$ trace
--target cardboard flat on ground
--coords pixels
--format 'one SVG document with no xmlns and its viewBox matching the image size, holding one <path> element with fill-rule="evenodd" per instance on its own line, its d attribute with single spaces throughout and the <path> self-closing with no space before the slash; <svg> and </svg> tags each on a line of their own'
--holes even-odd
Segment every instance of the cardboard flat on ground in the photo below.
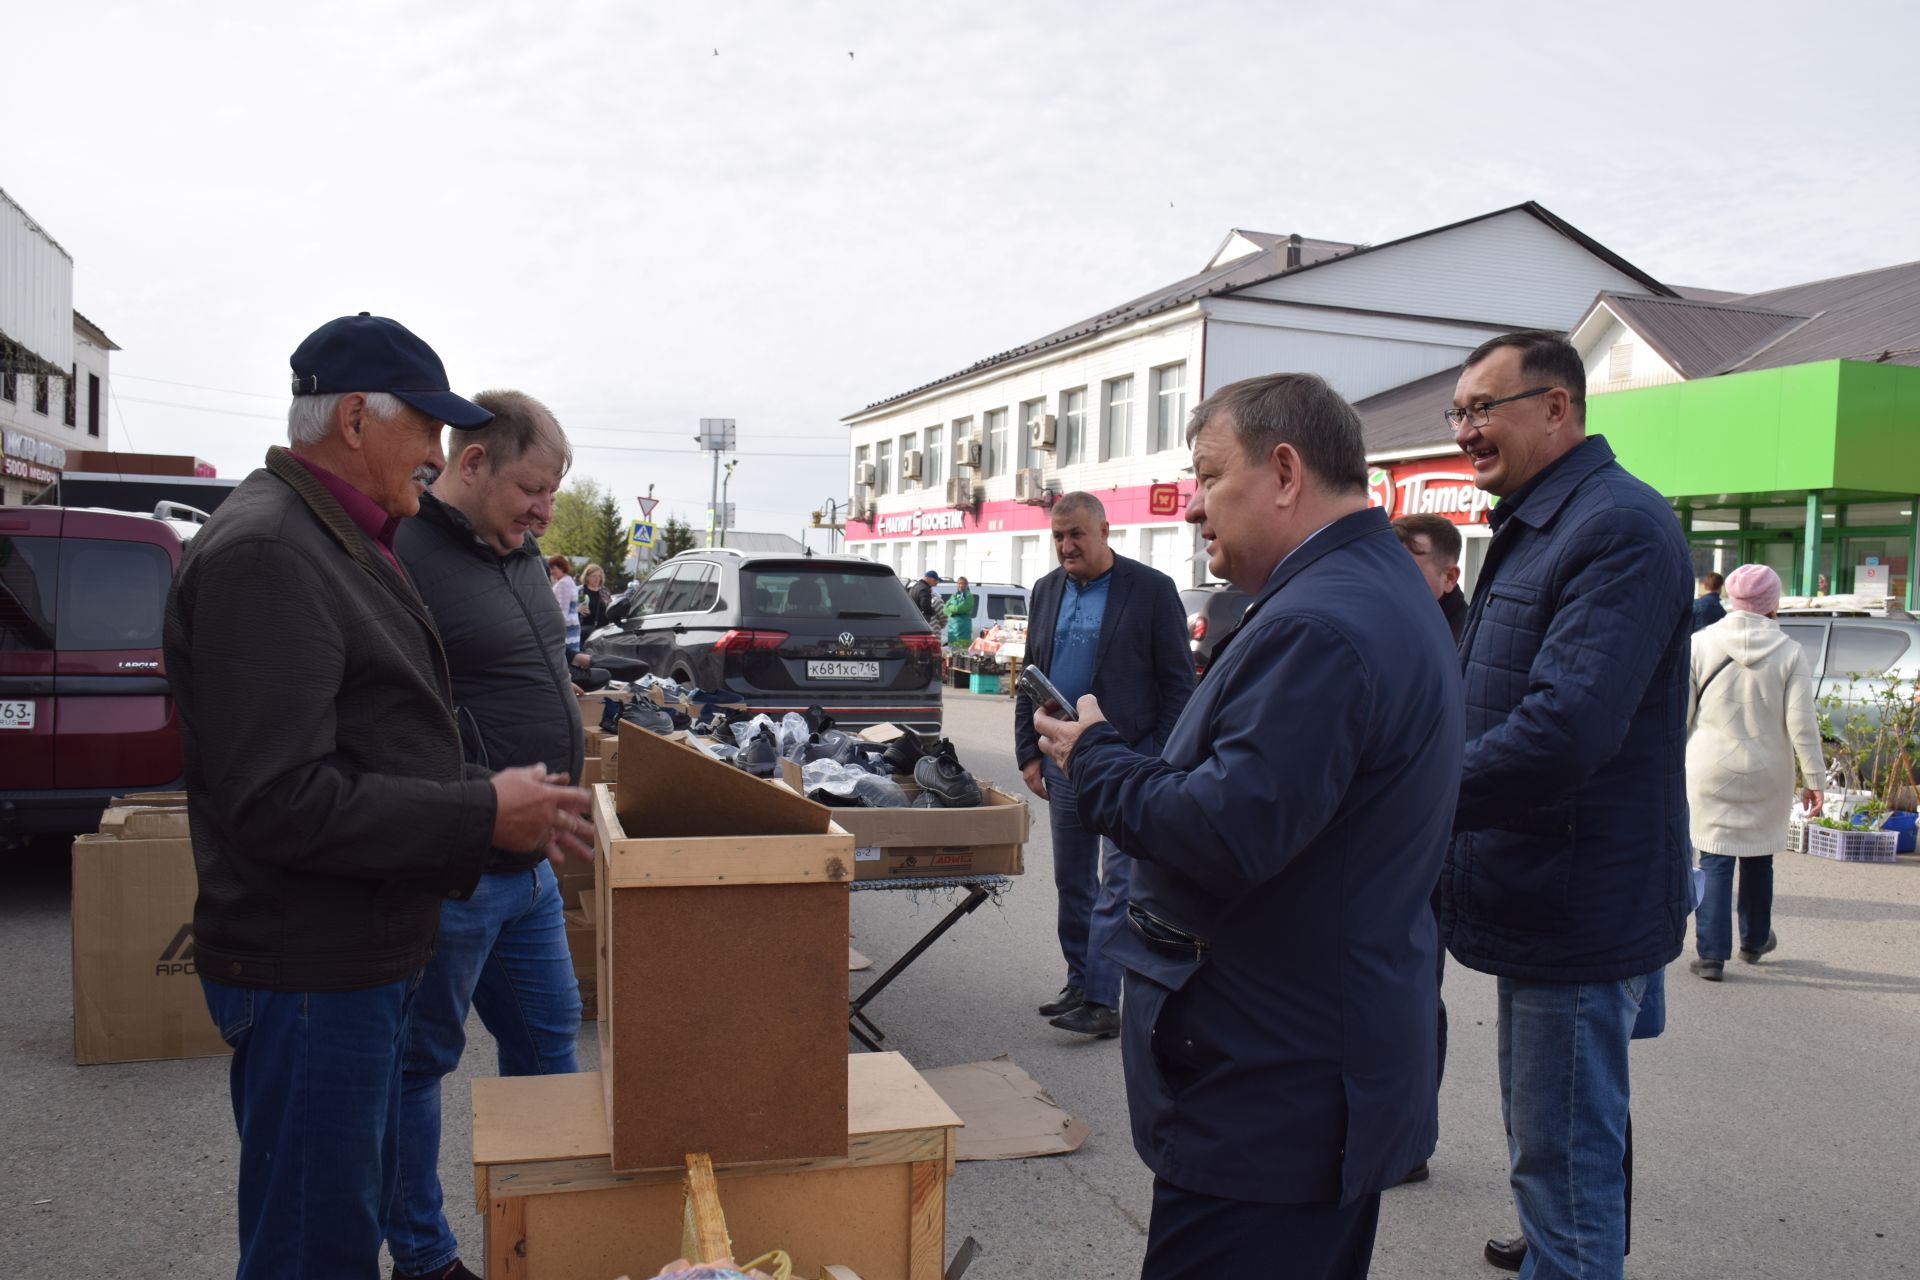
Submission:
<svg viewBox="0 0 1920 1280">
<path fill-rule="evenodd" d="M 191 842 L 183 836 L 169 839 L 118 839 L 97 834 L 76 839 L 72 855 L 72 978 L 75 1062 L 83 1064 L 227 1055 L 230 1051 L 212 1022 L 196 972 L 191 922 L 197 887 Z M 184 810 L 175 814 L 184 825 Z"/>
<path fill-rule="evenodd" d="M 956 1155 L 959 1160 L 1001 1160 L 1067 1154 L 1079 1149 L 1091 1132 L 1087 1125 L 1058 1106 L 1045 1089 L 1005 1054 L 990 1060 L 924 1072 L 925 1081 L 959 1114 L 965 1126 L 958 1136 Z"/>
<path fill-rule="evenodd" d="M 738 1257 L 751 1257 L 777 1247 L 792 1253 L 798 1275 L 817 1275 L 829 1263 L 848 1265 L 864 1276 L 938 1280 L 944 1254 L 945 1180 L 951 1174 L 952 1133 L 961 1120 L 898 1053 L 852 1055 L 847 1064 L 845 1156 L 747 1165 L 715 1162 L 719 1196 Z M 600 1073 L 563 1076 L 475 1079 L 472 1088 L 476 1194 L 487 1225 L 488 1274 L 535 1280 L 650 1273 L 680 1251 L 684 1162 L 618 1175 L 611 1168 Z"/>
<path fill-rule="evenodd" d="M 1029 834 L 1030 814 L 1026 803 L 988 783 L 981 783 L 983 803 L 973 808 L 942 809 L 832 807 L 833 820 L 854 836 L 855 879 L 860 880 L 963 876 L 977 874 L 1023 874 L 1024 846 Z M 784 758 L 780 764 L 783 788 L 797 795 L 803 793 L 801 766 Z M 896 778 L 911 801 L 920 789 L 910 780 Z"/>
<path fill-rule="evenodd" d="M 845 1014 L 852 838 L 832 823 L 830 810 L 778 790 L 690 748 L 623 723 L 619 739 L 629 775 L 617 792 L 595 787 L 597 966 L 601 1045 L 613 1167 L 622 1171 L 668 1165 L 697 1150 L 727 1163 L 845 1155 L 847 1076 Z"/>
</svg>

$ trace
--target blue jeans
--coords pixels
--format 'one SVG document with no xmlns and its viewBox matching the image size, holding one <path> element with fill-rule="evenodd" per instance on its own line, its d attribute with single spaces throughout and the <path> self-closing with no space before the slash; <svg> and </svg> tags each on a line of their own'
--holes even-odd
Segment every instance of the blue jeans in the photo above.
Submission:
<svg viewBox="0 0 1920 1280">
<path fill-rule="evenodd" d="M 309 993 L 272 991 L 228 986 L 201 978 L 207 1006 L 224 1040 L 235 1050 L 230 1067 L 231 1101 L 241 1144 L 238 1191 L 239 1261 L 236 1280 L 378 1280 L 383 1211 L 395 1188 L 401 1076 L 400 1062 L 417 976 L 365 990 Z"/>
<path fill-rule="evenodd" d="M 1520 1274 L 1526 1280 L 1621 1280 L 1626 1242 L 1625 1159 L 1629 1102 L 1628 1046 L 1649 984 L 1645 977 L 1579 984 L 1497 979 L 1499 1081 L 1510 1156 L 1510 1181 L 1528 1253 Z"/>
<path fill-rule="evenodd" d="M 1125 926 L 1133 861 L 1109 840 L 1084 830 L 1078 819 L 1076 790 L 1050 759 L 1044 762 L 1043 774 L 1048 793 L 1054 874 L 1058 900 L 1057 928 L 1061 950 L 1067 966 L 1067 985 L 1085 989 L 1087 1002 L 1118 1009 L 1121 989 L 1121 967 L 1104 954 L 1105 943 Z"/>
<path fill-rule="evenodd" d="M 440 1179 L 441 1079 L 458 1065 L 465 1046 L 465 1024 L 471 1007 L 497 1042 L 499 1073 L 503 1076 L 570 1073 L 578 1070 L 575 1051 L 582 1007 L 566 941 L 561 898 L 551 866 L 543 860 L 533 871 L 485 873 L 468 902 L 444 901 L 435 954 L 423 973 L 405 1049 L 399 1136 L 398 1187 L 385 1228 L 396 1270 L 415 1275 L 437 1272 L 458 1257 L 458 1245 L 444 1213 Z"/>
<path fill-rule="evenodd" d="M 1699 862 L 1705 878 L 1705 891 L 1696 916 L 1696 952 L 1702 960 L 1725 962 L 1732 956 L 1732 916 L 1737 909 L 1741 947 L 1756 951 L 1762 949 L 1770 936 L 1774 865 L 1772 855 L 1741 857 L 1701 853 Z M 1734 884 L 1736 863 L 1740 871 L 1736 909 Z"/>
</svg>

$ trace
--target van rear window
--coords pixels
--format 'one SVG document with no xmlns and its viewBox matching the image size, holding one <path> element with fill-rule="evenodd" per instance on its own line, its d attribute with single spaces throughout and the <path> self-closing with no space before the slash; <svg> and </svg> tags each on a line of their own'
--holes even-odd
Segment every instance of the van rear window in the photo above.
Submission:
<svg viewBox="0 0 1920 1280">
<path fill-rule="evenodd" d="M 157 649 L 161 647 L 165 604 L 171 578 L 172 564 L 165 551 L 155 544 L 67 538 L 61 545 L 58 635 L 60 650 L 72 652 Z M 271 590 L 271 584 L 262 583 L 262 590 Z"/>
<path fill-rule="evenodd" d="M 54 648 L 55 601 L 58 577 L 59 540 L 53 538 L 0 536 L 0 651 L 46 651 Z"/>
</svg>

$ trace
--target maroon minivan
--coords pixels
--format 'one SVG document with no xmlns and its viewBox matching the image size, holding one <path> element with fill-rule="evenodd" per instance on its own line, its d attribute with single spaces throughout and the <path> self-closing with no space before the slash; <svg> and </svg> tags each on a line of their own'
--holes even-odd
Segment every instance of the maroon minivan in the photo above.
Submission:
<svg viewBox="0 0 1920 1280">
<path fill-rule="evenodd" d="M 152 516 L 88 509 L 0 506 L 0 836 L 91 831 L 110 797 L 136 791 L 176 789 L 181 783 L 182 764 L 175 708 L 164 671 L 161 632 L 169 587 L 185 546 L 181 525 Z"/>
</svg>

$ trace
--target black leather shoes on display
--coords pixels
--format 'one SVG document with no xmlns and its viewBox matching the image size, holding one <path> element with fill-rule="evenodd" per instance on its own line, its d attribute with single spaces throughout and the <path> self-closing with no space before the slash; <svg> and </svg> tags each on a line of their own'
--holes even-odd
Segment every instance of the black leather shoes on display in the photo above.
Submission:
<svg viewBox="0 0 1920 1280">
<path fill-rule="evenodd" d="M 1045 1017 L 1059 1016 L 1078 1008 L 1085 1003 L 1085 994 L 1082 988 L 1070 985 L 1063 988 L 1053 1000 L 1038 1007 L 1038 1013 Z"/>
<path fill-rule="evenodd" d="M 1104 1005 L 1093 1003 L 1084 1003 L 1076 1008 L 1050 1020 L 1050 1025 L 1060 1029 L 1096 1038 L 1113 1038 L 1119 1034 L 1121 1027 L 1120 1015 L 1117 1010 Z"/>
<path fill-rule="evenodd" d="M 1489 1263 L 1497 1268 L 1517 1273 L 1522 1267 L 1527 1251 L 1527 1244 L 1524 1236 L 1517 1235 L 1509 1238 L 1489 1238 L 1484 1245 L 1484 1256 Z"/>
<path fill-rule="evenodd" d="M 838 730 L 829 729 L 812 733 L 805 747 L 804 758 L 807 762 L 822 760 L 837 760 L 843 762 L 841 753 L 847 749 L 848 735 Z"/>
<path fill-rule="evenodd" d="M 895 775 L 912 774 L 918 761 L 926 754 L 926 747 L 920 736 L 910 731 L 903 731 L 901 735 L 886 746 L 882 759 Z"/>
<path fill-rule="evenodd" d="M 1761 958 L 1777 949 L 1778 942 L 1776 934 L 1770 930 L 1767 939 L 1761 948 L 1757 949 L 1741 948 L 1739 954 L 1742 961 L 1749 964 L 1757 964 Z"/>
<path fill-rule="evenodd" d="M 741 747 L 733 762 L 739 767 L 755 776 L 765 778 L 772 777 L 778 772 L 780 755 L 777 737 L 771 728 L 762 727 L 760 731 Z"/>
<path fill-rule="evenodd" d="M 1724 962 L 1696 959 L 1690 962 L 1690 971 L 1704 980 L 1718 982 L 1722 980 L 1723 974 Z"/>
<path fill-rule="evenodd" d="M 934 751 L 922 757 L 914 766 L 914 779 L 923 792 L 930 792 L 937 796 L 944 807 L 961 808 L 978 806 L 983 801 L 980 789 L 974 777 L 959 764 L 951 743 L 943 738 Z"/>
<path fill-rule="evenodd" d="M 807 724 L 810 734 L 818 735 L 823 734 L 834 725 L 834 719 L 818 705 L 811 705 L 804 711 L 803 717 Z"/>
</svg>

